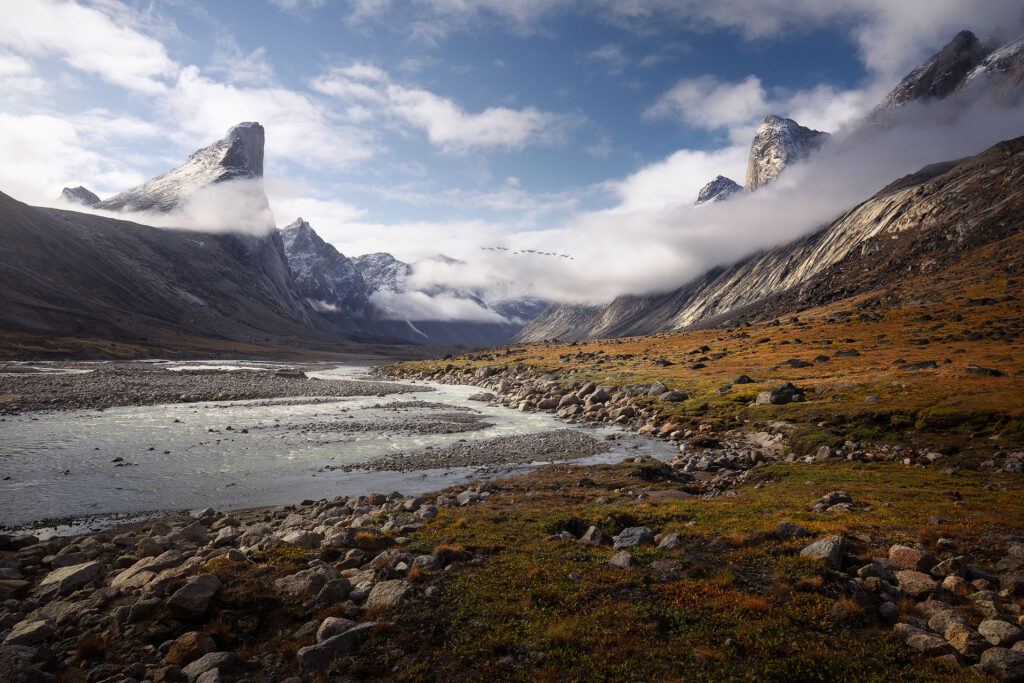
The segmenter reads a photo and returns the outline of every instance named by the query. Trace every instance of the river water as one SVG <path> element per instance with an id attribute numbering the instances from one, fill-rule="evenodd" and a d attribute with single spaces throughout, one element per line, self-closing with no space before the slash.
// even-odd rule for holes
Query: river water
<path id="1" fill-rule="evenodd" d="M 294 397 L 266 400 L 189 403 L 17 415 L 0 421 L 0 525 L 30 527 L 44 519 L 48 529 L 60 518 L 208 507 L 226 509 L 292 503 L 311 499 L 397 490 L 412 496 L 482 476 L 483 472 L 467 467 L 409 472 L 345 471 L 331 468 L 370 461 L 381 456 L 447 446 L 459 440 L 473 441 L 566 428 L 565 424 L 547 412 L 524 413 L 468 400 L 479 388 L 415 382 L 425 390 L 407 394 L 331 399 Z M 489 426 L 476 431 L 448 434 L 423 434 L 394 429 L 348 432 L 327 428 L 320 432 L 308 425 L 343 422 L 366 423 L 422 418 L 438 408 L 386 408 L 388 403 L 422 401 L 478 411 Z M 642 453 L 665 459 L 678 453 L 665 443 L 628 435 L 612 444 L 614 451 L 575 462 L 616 462 L 627 456 Z M 312 378 L 354 380 L 365 376 L 365 367 L 340 367 L 307 373 Z M 576 427 L 599 439 L 614 428 Z M 505 472 L 526 469 L 520 465 Z"/>

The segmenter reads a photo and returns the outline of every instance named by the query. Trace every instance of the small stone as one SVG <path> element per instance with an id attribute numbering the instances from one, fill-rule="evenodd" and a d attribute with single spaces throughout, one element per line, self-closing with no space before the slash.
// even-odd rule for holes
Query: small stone
<path id="1" fill-rule="evenodd" d="M 636 563 L 628 551 L 622 550 L 613 556 L 608 560 L 608 564 L 616 567 L 625 568 L 635 567 Z"/>

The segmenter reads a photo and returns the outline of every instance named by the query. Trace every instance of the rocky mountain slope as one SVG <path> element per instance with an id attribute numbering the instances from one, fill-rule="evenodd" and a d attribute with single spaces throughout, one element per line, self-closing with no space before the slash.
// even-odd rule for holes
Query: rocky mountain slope
<path id="1" fill-rule="evenodd" d="M 717 175 L 715 179 L 706 184 L 699 192 L 695 204 L 702 204 L 711 201 L 724 201 L 734 194 L 743 190 L 742 186 L 731 179 L 721 175 Z"/>
<path id="2" fill-rule="evenodd" d="M 241 341 L 247 343 L 326 344 L 333 339 L 324 331 L 313 328 L 314 318 L 281 297 L 280 284 L 250 242 L 256 238 L 157 228 L 78 212 L 31 207 L 0 193 L 0 238 L 6 247 L 0 253 L 0 289 L 4 294 L 4 305 L 0 307 L 0 329 L 126 341 L 170 340 L 180 335 Z"/>
<path id="3" fill-rule="evenodd" d="M 775 179 L 785 167 L 801 160 L 817 149 L 831 137 L 828 133 L 807 128 L 790 119 L 768 114 L 763 120 L 756 131 L 751 147 L 744 190 L 751 192 Z"/>
<path id="4" fill-rule="evenodd" d="M 819 306 L 831 297 L 849 296 L 856 283 L 865 278 L 877 286 L 886 276 L 895 286 L 904 270 L 933 268 L 965 250 L 975 249 L 1020 229 L 1020 223 L 1006 219 L 1024 206 L 1024 137 L 998 145 L 962 163 L 935 164 L 892 184 L 823 229 L 801 239 L 749 257 L 729 267 L 715 269 L 683 287 L 665 294 L 645 297 L 619 297 L 606 307 L 551 307 L 531 322 L 519 336 L 523 341 L 630 336 L 719 323 L 728 318 L 750 313 L 756 305 L 759 315 L 779 315 L 786 307 L 769 307 L 767 303 L 783 295 L 796 308 L 812 298 Z M 917 240 L 913 261 L 893 247 L 902 240 Z"/>

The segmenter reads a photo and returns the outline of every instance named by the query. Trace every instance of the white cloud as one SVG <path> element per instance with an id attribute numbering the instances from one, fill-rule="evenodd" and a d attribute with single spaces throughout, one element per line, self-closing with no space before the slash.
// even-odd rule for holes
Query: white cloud
<path id="1" fill-rule="evenodd" d="M 326 0 L 269 0 L 272 4 L 285 11 L 292 12 L 298 12 L 318 9 L 326 3 Z M 368 0 L 371 2 L 374 0 Z"/>
<path id="2" fill-rule="evenodd" d="M 34 57 L 57 56 L 73 68 L 95 75 L 119 86 L 149 94 L 158 94 L 166 91 L 166 81 L 177 73 L 178 65 L 170 59 L 161 43 L 131 28 L 117 24 L 103 11 L 73 3 L 50 0 L 19 0 L 4 6 L 4 27 L 0 34 L 0 44 L 23 55 Z M 108 3 L 109 8 L 119 9 L 118 3 Z"/>
<path id="3" fill-rule="evenodd" d="M 243 51 L 237 43 L 233 36 L 221 30 L 217 40 L 217 46 L 209 69 L 210 73 L 222 76 L 226 81 L 238 84 L 251 85 L 270 85 L 274 80 L 274 71 L 265 48 L 261 46 L 249 52 Z"/>
<path id="4" fill-rule="evenodd" d="M 587 61 L 598 63 L 602 64 L 607 70 L 608 74 L 613 76 L 621 74 L 626 67 L 630 65 L 631 61 L 623 52 L 621 46 L 616 43 L 608 43 L 588 52 L 584 55 Z"/>
<path id="5" fill-rule="evenodd" d="M 696 78 L 682 79 L 644 112 L 645 118 L 663 118 L 676 117 L 693 126 L 710 130 L 747 123 L 754 117 L 763 116 L 770 111 L 766 92 L 759 78 L 752 75 L 737 83 L 722 82 L 712 75 L 704 75 Z"/>
<path id="6" fill-rule="evenodd" d="M 335 124 L 327 108 L 307 95 L 282 87 L 242 87 L 215 81 L 203 75 L 197 67 L 189 66 L 184 69 L 165 103 L 169 113 L 187 136 L 179 136 L 181 142 L 197 146 L 218 138 L 231 126 L 241 121 L 257 120 L 266 128 L 266 156 L 269 166 L 276 160 L 285 159 L 310 167 L 337 169 L 350 167 L 354 163 L 370 158 L 376 152 L 372 134 L 364 129 Z"/>
<path id="7" fill-rule="evenodd" d="M 0 52 L 0 92 L 7 96 L 33 95 L 38 96 L 50 90 L 49 85 L 35 73 L 34 67 L 26 58 L 13 54 Z"/>
<path id="8" fill-rule="evenodd" d="M 553 144 L 563 140 L 568 129 L 579 123 L 578 117 L 541 111 L 533 107 L 514 109 L 506 107 L 490 107 L 480 112 L 468 113 L 452 100 L 423 89 L 407 87 L 393 82 L 383 69 L 361 62 L 333 68 L 312 80 L 311 85 L 315 90 L 344 102 L 355 102 L 363 106 L 356 113 L 365 115 L 369 107 L 374 107 L 384 116 L 397 119 L 414 128 L 423 131 L 432 144 L 446 151 L 458 153 L 474 149 L 498 148 L 521 149 L 528 146 Z"/>
<path id="9" fill-rule="evenodd" d="M 39 114 L 21 116 L 0 112 L 0 149 L 4 150 L 5 159 L 18 162 L 0 164 L 0 190 L 22 201 L 38 204 L 52 204 L 64 186 L 84 185 L 101 194 L 140 183 L 146 178 L 119 160 L 88 149 L 73 123 L 63 118 Z"/>
<path id="10" fill-rule="evenodd" d="M 376 292 L 369 297 L 371 303 L 381 311 L 386 319 L 405 321 L 450 320 L 501 323 L 509 323 L 507 319 L 495 312 L 482 306 L 473 300 L 443 294 L 431 295 L 418 291 L 398 293 Z"/>

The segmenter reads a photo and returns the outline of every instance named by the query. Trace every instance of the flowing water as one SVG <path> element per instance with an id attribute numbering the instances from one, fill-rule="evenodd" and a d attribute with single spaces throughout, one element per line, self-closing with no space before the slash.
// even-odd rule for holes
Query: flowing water
<path id="1" fill-rule="evenodd" d="M 566 428 L 550 413 L 524 413 L 468 400 L 479 388 L 417 382 L 425 390 L 414 393 L 334 399 L 291 397 L 267 400 L 190 403 L 18 415 L 0 421 L 0 524 L 10 527 L 72 517 L 213 506 L 222 509 L 293 503 L 306 499 L 398 490 L 406 494 L 418 494 L 480 477 L 482 472 L 467 467 L 409 472 L 344 471 L 333 468 L 370 461 L 381 456 L 447 446 L 459 440 L 473 441 Z M 444 403 L 447 409 L 477 411 L 488 426 L 474 431 L 446 434 L 422 434 L 388 427 L 398 420 L 425 419 L 438 408 L 387 408 L 387 404 L 414 402 Z M 630 436 L 614 443 L 613 451 L 577 462 L 615 462 L 640 452 L 665 459 L 678 452 L 665 444 Z M 359 380 L 366 368 L 341 367 L 306 374 L 323 379 Z M 355 432 L 330 427 L 330 423 L 380 424 L 382 428 Z M 578 427 L 596 438 L 614 430 Z M 309 426 L 325 424 L 323 431 Z M 510 466 L 506 472 L 524 469 Z"/>

